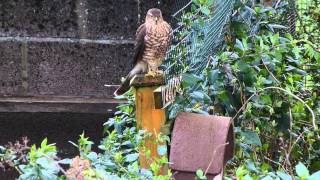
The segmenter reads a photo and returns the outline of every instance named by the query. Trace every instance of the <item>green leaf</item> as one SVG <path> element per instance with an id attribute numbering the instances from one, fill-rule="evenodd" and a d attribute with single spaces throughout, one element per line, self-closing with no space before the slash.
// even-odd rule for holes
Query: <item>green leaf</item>
<path id="1" fill-rule="evenodd" d="M 47 144 L 47 138 L 45 138 L 41 143 L 41 148 L 44 148 Z"/>
<path id="2" fill-rule="evenodd" d="M 61 164 L 71 164 L 72 160 L 72 159 L 67 158 L 65 159 L 59 160 L 58 163 Z"/>
<path id="3" fill-rule="evenodd" d="M 132 162 L 137 160 L 139 156 L 139 154 L 137 153 L 132 153 L 134 154 L 129 154 L 125 156 L 125 161 L 128 162 Z"/>
<path id="4" fill-rule="evenodd" d="M 276 24 L 268 24 L 267 26 L 273 33 L 274 31 L 274 29 L 287 29 L 287 27 L 282 25 Z"/>
<path id="5" fill-rule="evenodd" d="M 247 159 L 246 164 L 247 169 L 253 172 L 258 172 L 258 170 L 255 166 L 255 164 L 250 160 L 248 160 Z"/>
<path id="6" fill-rule="evenodd" d="M 211 100 L 209 96 L 205 93 L 201 91 L 195 91 L 191 93 L 190 96 L 191 97 L 192 97 L 198 101 L 202 101 L 206 103 L 212 102 L 211 101 Z"/>
<path id="7" fill-rule="evenodd" d="M 301 178 L 307 178 L 309 176 L 309 172 L 307 168 L 303 163 L 299 162 L 296 166 L 296 171 L 297 175 Z"/>
<path id="8" fill-rule="evenodd" d="M 269 24 L 269 26 L 273 27 L 271 28 L 282 29 L 287 29 L 287 27 L 282 25 L 276 24 Z"/>
<path id="9" fill-rule="evenodd" d="M 241 50 L 241 51 L 245 51 L 244 47 L 242 43 L 239 39 L 236 39 L 236 43 L 235 47 Z"/>
<path id="10" fill-rule="evenodd" d="M 158 145 L 157 148 L 157 153 L 161 156 L 163 156 L 167 154 L 167 146 L 165 145 Z"/>
<path id="11" fill-rule="evenodd" d="M 318 171 L 314 173 L 307 179 L 310 180 L 320 180 L 320 171 Z"/>
<path id="12" fill-rule="evenodd" d="M 210 13 L 210 9 L 208 7 L 204 6 L 202 7 L 201 7 L 200 11 L 204 14 L 208 16 Z"/>
<path id="13" fill-rule="evenodd" d="M 270 176 L 268 175 L 266 176 L 261 179 L 262 180 L 272 180 L 274 179 Z"/>
<path id="14" fill-rule="evenodd" d="M 205 175 L 204 176 L 204 172 L 200 169 L 199 168 L 196 172 L 196 176 L 200 179 L 202 180 L 207 179 Z"/>
<path id="15" fill-rule="evenodd" d="M 281 179 L 282 180 L 292 180 L 292 177 L 289 175 L 283 172 L 279 171 L 278 170 L 277 174 Z"/>
<path id="16" fill-rule="evenodd" d="M 96 152 L 91 152 L 87 155 L 86 156 L 89 160 L 93 162 L 97 161 L 98 157 L 98 156 Z"/>
<path id="17" fill-rule="evenodd" d="M 244 180 L 253 180 L 253 178 L 248 174 L 246 174 L 244 178 Z"/>
<path id="18" fill-rule="evenodd" d="M 246 11 L 247 10 L 252 14 L 256 14 L 256 11 L 250 7 L 249 6 L 245 6 Z"/>
<path id="19" fill-rule="evenodd" d="M 196 84 L 203 79 L 200 78 L 200 77 L 193 74 L 184 73 L 183 75 L 182 73 L 182 83 L 184 87 L 192 86 Z"/>
<path id="20" fill-rule="evenodd" d="M 245 138 L 244 141 L 247 144 L 253 145 L 262 146 L 260 139 L 257 133 L 253 131 L 242 131 L 240 134 Z"/>
<path id="21" fill-rule="evenodd" d="M 36 160 L 37 165 L 38 164 L 43 168 L 48 170 L 57 171 L 58 171 L 57 167 L 53 161 L 49 160 L 45 157 L 42 157 Z"/>
<path id="22" fill-rule="evenodd" d="M 147 169 L 142 168 L 141 170 L 141 174 L 145 176 L 146 178 L 151 179 L 152 179 L 153 175 L 152 171 L 151 171 Z"/>
<path id="23" fill-rule="evenodd" d="M 210 83 L 210 84 L 214 84 L 217 80 L 219 74 L 219 70 L 217 69 L 211 69 L 213 70 L 209 70 L 208 73 L 208 79 Z"/>

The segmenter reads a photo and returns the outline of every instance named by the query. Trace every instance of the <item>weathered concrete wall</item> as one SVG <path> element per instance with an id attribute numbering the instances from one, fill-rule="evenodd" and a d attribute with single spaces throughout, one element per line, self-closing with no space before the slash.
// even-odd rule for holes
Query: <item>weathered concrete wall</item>
<path id="1" fill-rule="evenodd" d="M 120 77 L 125 76 L 131 67 L 131 60 L 133 51 L 134 35 L 137 28 L 144 20 L 145 13 L 149 8 L 158 7 L 164 11 L 164 15 L 169 19 L 170 9 L 175 0 L 162 0 L 158 6 L 158 0 L 8 0 L 0 2 L 0 97 L 25 97 L 78 97 L 111 98 L 116 85 L 120 83 Z M 103 86 L 107 84 L 112 86 Z"/>

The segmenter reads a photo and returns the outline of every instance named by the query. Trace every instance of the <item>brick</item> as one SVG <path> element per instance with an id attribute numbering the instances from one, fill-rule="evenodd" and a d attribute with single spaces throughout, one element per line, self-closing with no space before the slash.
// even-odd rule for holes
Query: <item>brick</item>
<path id="1" fill-rule="evenodd" d="M 25 36 L 48 37 L 46 36 L 55 37 L 77 37 L 78 33 L 77 17 L 75 0 L 41 0 L 43 1 L 35 0 L 11 0 L 7 1 L 0 1 L 0 36 Z"/>
<path id="2" fill-rule="evenodd" d="M 22 55 L 21 48 L 21 43 L 16 43 L 8 41 L 9 42 L 0 42 L 0 96 L 6 96 L 19 95 L 23 92 L 22 81 L 21 70 L 22 72 L 21 59 Z"/>
<path id="3" fill-rule="evenodd" d="M 97 38 L 112 39 L 129 39 L 134 37 L 138 22 L 138 2 L 133 0 L 119 0 L 117 1 L 111 0 L 45 0 L 41 1 L 37 0 L 23 0 L 13 1 L 11 0 L 7 2 L 5 1 L 0 1 L 0 36 L 54 37 L 85 38 L 99 39 Z"/>
<path id="4" fill-rule="evenodd" d="M 104 84 L 114 85 L 120 83 L 120 77 L 125 75 L 130 70 L 133 45 L 129 44 L 104 44 L 88 43 L 84 44 L 80 43 L 76 43 L 40 42 L 42 43 L 34 42 L 28 44 L 28 60 L 30 69 L 29 76 L 29 95 L 36 95 L 69 96 L 111 97 L 116 87 L 105 87 Z"/>
<path id="5" fill-rule="evenodd" d="M 89 10 L 88 17 L 88 37 L 93 38 L 116 39 L 116 38 L 121 39 L 131 39 L 134 37 L 138 22 L 138 4 L 136 0 L 91 0 L 87 2 L 87 6 Z"/>

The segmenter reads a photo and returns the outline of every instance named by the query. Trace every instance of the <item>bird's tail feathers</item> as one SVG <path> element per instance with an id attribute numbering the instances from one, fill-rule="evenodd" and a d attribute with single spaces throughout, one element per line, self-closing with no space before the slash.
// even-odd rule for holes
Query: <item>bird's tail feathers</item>
<path id="1" fill-rule="evenodd" d="M 130 80 L 128 76 L 127 76 L 125 80 L 118 89 L 114 92 L 114 96 L 119 96 L 124 94 L 124 93 L 130 89 Z"/>
<path id="2" fill-rule="evenodd" d="M 133 70 L 131 70 L 127 76 L 124 81 L 121 85 L 114 93 L 115 96 L 119 96 L 124 94 L 124 93 L 130 89 L 130 82 L 132 78 L 136 73 L 137 75 L 137 71 L 135 67 Z"/>
<path id="3" fill-rule="evenodd" d="M 137 63 L 134 68 L 130 71 L 125 80 L 121 85 L 114 93 L 115 96 L 118 96 L 123 94 L 130 89 L 130 82 L 131 80 L 136 74 L 143 73 L 147 72 L 147 67 L 148 67 L 147 63 L 141 61 Z"/>

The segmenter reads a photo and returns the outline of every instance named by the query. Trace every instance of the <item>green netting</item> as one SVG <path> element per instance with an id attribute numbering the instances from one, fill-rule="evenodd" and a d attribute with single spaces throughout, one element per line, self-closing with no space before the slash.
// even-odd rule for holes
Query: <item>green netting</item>
<path id="1" fill-rule="evenodd" d="M 167 54 L 167 57 L 164 63 L 165 71 L 166 86 L 162 89 L 163 95 L 164 103 L 171 101 L 174 97 L 176 91 L 176 87 L 178 86 L 181 79 L 181 75 L 186 68 L 190 72 L 197 74 L 204 70 L 210 58 L 213 57 L 218 47 L 220 46 L 224 39 L 224 32 L 225 26 L 229 19 L 233 10 L 234 0 L 216 0 L 213 7 L 214 11 L 212 16 L 208 19 L 206 19 L 204 27 L 195 28 L 186 30 L 185 27 L 177 25 L 173 32 L 173 44 Z M 173 15 L 177 20 L 182 13 L 189 9 L 192 4 L 192 0 L 187 2 L 183 0 L 181 1 L 177 1 L 178 6 L 180 5 L 182 9 L 177 10 Z M 182 38 L 177 36 L 181 31 L 187 32 Z M 185 67 L 186 64 L 189 67 Z"/>

